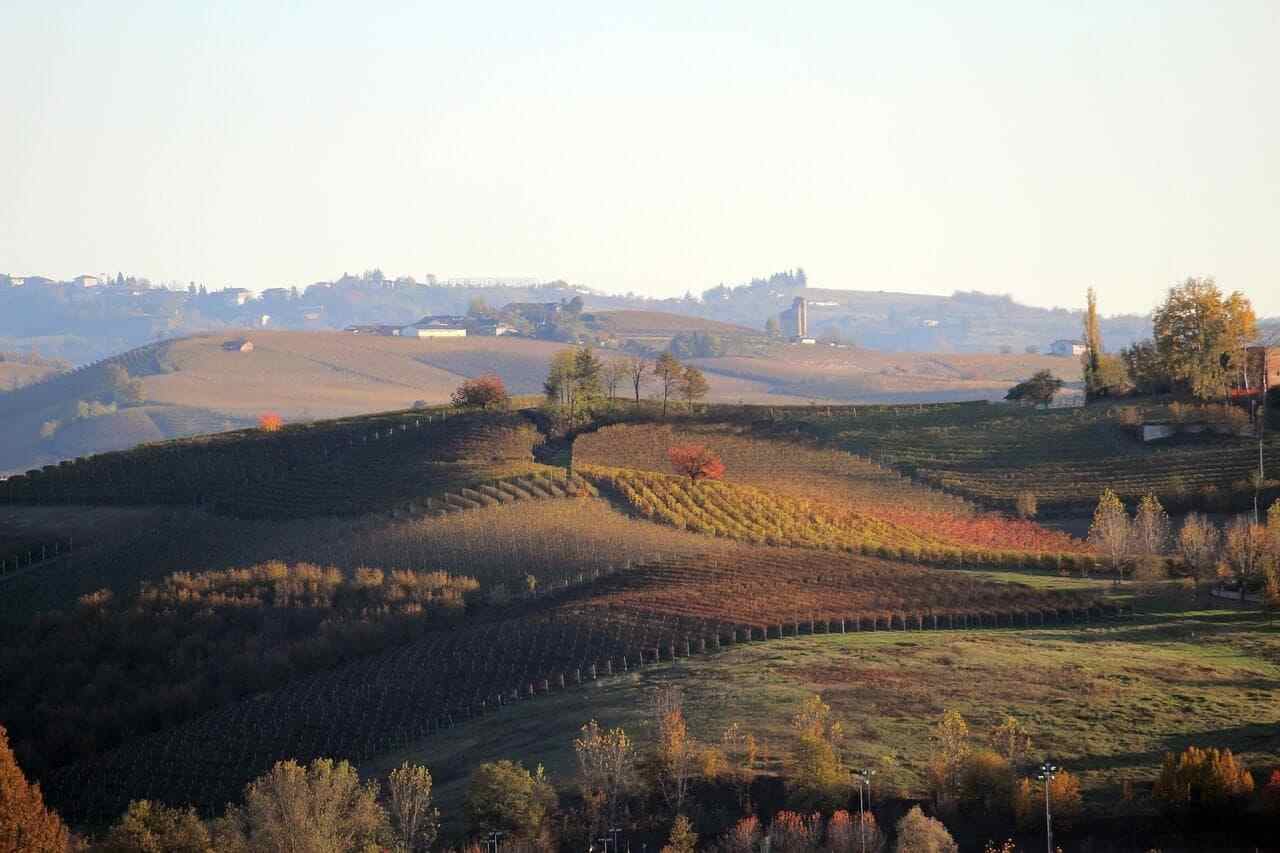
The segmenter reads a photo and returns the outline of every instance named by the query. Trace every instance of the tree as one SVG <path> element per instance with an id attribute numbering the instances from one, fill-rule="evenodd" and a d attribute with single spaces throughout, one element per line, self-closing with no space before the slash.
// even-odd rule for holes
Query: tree
<path id="1" fill-rule="evenodd" d="M 1063 380 L 1055 377 L 1047 370 L 1042 370 L 1037 372 L 1029 379 L 1019 383 L 1011 388 L 1007 393 L 1005 399 L 1012 401 L 1025 401 L 1039 405 L 1048 405 L 1064 384 Z"/>
<path id="2" fill-rule="evenodd" d="M 664 797 L 675 813 L 682 813 L 684 801 L 690 779 L 694 771 L 699 752 L 698 746 L 689 734 L 683 711 L 683 699 L 679 686 L 671 684 L 662 684 L 654 694 L 653 711 L 658 737 L 655 757 L 659 773 L 659 785 Z"/>
<path id="3" fill-rule="evenodd" d="M 610 404 L 617 398 L 619 386 L 630 378 L 630 372 L 631 368 L 628 360 L 617 358 L 612 358 L 604 363 L 603 378 L 607 398 Z"/>
<path id="4" fill-rule="evenodd" d="M 896 853 L 958 853 L 959 847 L 941 822 L 925 815 L 917 804 L 897 823 L 897 839 L 895 849 Z"/>
<path id="5" fill-rule="evenodd" d="M 131 378 L 126 368 L 122 365 L 113 363 L 106 366 L 106 388 L 111 399 L 121 405 L 132 405 L 142 401 L 142 384 L 140 380 Z"/>
<path id="6" fill-rule="evenodd" d="M 677 359 L 670 353 L 665 352 L 659 355 L 652 368 L 653 375 L 658 382 L 662 392 L 663 407 L 662 412 L 663 417 L 667 416 L 668 399 L 677 390 L 683 374 L 683 368 Z"/>
<path id="7" fill-rule="evenodd" d="M 558 407 L 571 426 L 576 423 L 579 413 L 584 411 L 601 395 L 602 364 L 589 347 L 585 346 L 575 350 L 562 350 L 553 357 L 548 377 L 544 384 L 544 392 L 549 402 Z"/>
<path id="8" fill-rule="evenodd" d="M 390 773 L 388 780 L 388 807 L 392 828 L 397 841 L 396 849 L 405 853 L 419 853 L 429 850 L 437 835 L 439 822 L 439 812 L 432 804 L 432 777 L 427 768 L 404 762 L 400 767 Z"/>
<path id="9" fill-rule="evenodd" d="M 592 794 L 598 794 L 602 799 L 605 811 L 603 817 L 611 823 L 617 818 L 619 807 L 633 780 L 635 756 L 632 742 L 621 727 L 605 730 L 595 720 L 591 720 L 581 728 L 579 738 L 575 739 L 574 746 L 578 764 L 580 784 L 585 798 Z"/>
<path id="10" fill-rule="evenodd" d="M 64 853 L 70 842 L 70 833 L 57 814 L 46 808 L 39 785 L 28 782 L 17 763 L 9 742 L 6 729 L 0 724 L 0 853 Z"/>
<path id="11" fill-rule="evenodd" d="M 1253 792 L 1254 786 L 1252 776 L 1242 762 L 1235 758 L 1229 750 L 1207 749 L 1191 746 L 1178 756 L 1168 753 L 1164 757 L 1161 771 L 1153 787 L 1153 797 L 1169 811 L 1176 812 L 1188 810 L 1203 811 L 1220 811 L 1232 805 L 1239 805 Z"/>
<path id="12" fill-rule="evenodd" d="M 321 853 L 329 851 L 360 851 L 374 849 L 388 834 L 387 814 L 378 802 L 378 784 L 373 780 L 362 784 L 355 769 L 347 762 L 323 758 L 312 761 L 305 769 L 293 760 L 277 762 L 272 769 L 246 786 L 242 805 L 230 807 L 225 817 L 214 824 L 215 849 L 236 851 L 283 850 Z"/>
<path id="13" fill-rule="evenodd" d="M 1065 770 L 1060 770 L 1049 780 L 1054 828 L 1060 828 L 1065 832 L 1070 831 L 1082 813 L 1083 809 L 1080 781 L 1078 777 Z"/>
<path id="14" fill-rule="evenodd" d="M 504 407 L 509 401 L 509 396 L 502 379 L 494 373 L 487 373 L 476 378 L 467 380 L 460 384 L 451 396 L 451 404 L 460 408 L 479 408 L 487 410 L 491 407 Z"/>
<path id="15" fill-rule="evenodd" d="M 1240 515 L 1228 523 L 1223 540 L 1223 557 L 1234 575 L 1237 582 L 1243 591 L 1255 579 L 1262 575 L 1269 558 L 1269 537 L 1265 528 L 1252 522 L 1248 515 Z"/>
<path id="16" fill-rule="evenodd" d="M 1095 288 L 1089 287 L 1086 294 L 1087 306 L 1084 322 L 1085 351 L 1082 356 L 1083 377 L 1087 396 L 1091 398 L 1098 396 L 1102 390 L 1100 378 L 1103 348 L 1101 336 Z"/>
<path id="17" fill-rule="evenodd" d="M 940 803 L 947 801 L 958 792 L 960 767 L 969 751 L 967 723 L 958 711 L 951 709 L 946 711 L 934 727 L 932 737 L 935 747 L 929 766 L 929 770 L 936 800 Z"/>
<path id="18" fill-rule="evenodd" d="M 1141 499 L 1132 523 L 1133 552 L 1141 558 L 1137 571 L 1140 579 L 1152 580 L 1167 577 L 1167 571 L 1164 561 L 1164 556 L 1169 549 L 1172 538 L 1172 526 L 1168 515 L 1155 494 L 1148 494 Z"/>
<path id="19" fill-rule="evenodd" d="M 848 787 L 847 773 L 839 756 L 839 751 L 844 735 L 843 725 L 832 716 L 830 707 L 814 694 L 805 700 L 793 716 L 790 726 L 799 739 L 793 754 L 791 777 L 793 788 L 792 795 L 797 804 L 807 808 L 828 807 L 842 802 Z"/>
<path id="20" fill-rule="evenodd" d="M 266 412 L 259 416 L 258 421 L 258 428 L 265 432 L 275 432 L 280 430 L 283 425 L 283 420 L 281 416 L 274 412 Z"/>
<path id="21" fill-rule="evenodd" d="M 1173 383 L 1204 399 L 1220 397 L 1226 393 L 1230 378 L 1236 370 L 1243 369 L 1243 349 L 1256 335 L 1256 318 L 1249 300 L 1237 291 L 1225 298 L 1212 278 L 1188 278 L 1180 285 L 1171 288 L 1165 301 L 1153 314 L 1154 341 L 1161 368 Z"/>
<path id="22" fill-rule="evenodd" d="M 1221 545 L 1221 532 L 1215 524 L 1203 515 L 1192 512 L 1185 518 L 1178 534 L 1178 550 L 1197 583 L 1215 578 Z"/>
<path id="23" fill-rule="evenodd" d="M 784 810 L 777 813 L 774 817 L 768 832 L 769 849 L 778 853 L 810 853 L 817 850 L 823 835 L 822 815 L 815 813 L 808 816 L 791 811 Z"/>
<path id="24" fill-rule="evenodd" d="M 641 356 L 631 356 L 625 362 L 631 384 L 633 388 L 635 404 L 638 408 L 640 404 L 641 390 L 649 375 L 650 365 L 648 361 Z"/>
<path id="25" fill-rule="evenodd" d="M 1089 543 L 1106 559 L 1117 579 L 1121 578 L 1132 547 L 1131 521 L 1120 498 L 1108 487 L 1101 495 L 1095 511 L 1088 536 Z"/>
<path id="26" fill-rule="evenodd" d="M 470 777 L 464 808 L 468 826 L 474 833 L 503 832 L 527 840 L 537 838 L 541 832 L 549 812 L 556 802 L 556 796 L 540 765 L 532 775 L 521 764 L 507 760 L 480 764 Z"/>
<path id="27" fill-rule="evenodd" d="M 675 819 L 667 844 L 662 848 L 662 853 L 693 853 L 696 849 L 698 838 L 689 819 L 683 815 L 678 815 Z"/>
<path id="28" fill-rule="evenodd" d="M 681 375 L 678 387 L 679 394 L 685 401 L 691 412 L 695 402 L 705 398 L 709 392 L 709 385 L 703 373 L 697 368 L 693 366 L 686 366 Z"/>
<path id="29" fill-rule="evenodd" d="M 780 326 L 777 317 L 772 315 L 767 318 L 765 325 L 765 331 L 767 336 L 771 338 L 779 337 L 780 333 Z"/>
<path id="30" fill-rule="evenodd" d="M 209 832 L 193 808 L 172 808 L 145 800 L 131 802 L 126 812 L 109 831 L 100 849 L 105 853 L 210 853 L 213 849 Z"/>
<path id="31" fill-rule="evenodd" d="M 1033 519 L 1038 513 L 1038 500 L 1035 492 L 1023 491 L 1017 494 L 1015 498 L 1015 510 L 1018 516 L 1025 519 Z"/>
<path id="32" fill-rule="evenodd" d="M 841 809 L 832 814 L 827 826 L 825 850 L 831 853 L 861 853 L 865 850 L 869 853 L 879 853 L 885 848 L 886 840 L 872 812 L 864 811 L 852 816 L 848 811 Z"/>
<path id="33" fill-rule="evenodd" d="M 755 853 L 761 840 L 762 834 L 759 820 L 754 814 L 737 821 L 733 828 L 722 838 L 719 848 L 722 853 Z"/>
<path id="34" fill-rule="evenodd" d="M 1012 803 L 1014 777 L 1010 762 L 1001 754 L 992 750 L 977 750 L 968 753 L 961 762 L 958 775 L 958 802 L 965 816 L 1005 819 Z"/>
<path id="35" fill-rule="evenodd" d="M 680 475 L 687 476 L 694 482 L 703 479 L 718 480 L 723 478 L 725 467 L 717 454 L 703 445 L 678 445 L 668 448 L 668 456 L 674 470 Z"/>
<path id="36" fill-rule="evenodd" d="M 1013 768 L 1018 767 L 1026 758 L 1030 751 L 1032 738 L 1018 719 L 1007 713 L 1001 723 L 989 733 L 989 741 L 991 748 L 1006 759 Z"/>

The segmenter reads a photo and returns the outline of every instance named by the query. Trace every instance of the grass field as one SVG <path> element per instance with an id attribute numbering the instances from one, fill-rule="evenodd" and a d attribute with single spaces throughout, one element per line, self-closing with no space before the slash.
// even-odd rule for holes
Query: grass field
<path id="1" fill-rule="evenodd" d="M 555 781 L 566 785 L 575 771 L 572 740 L 587 719 L 624 727 L 643 744 L 654 736 L 646 715 L 648 693 L 664 682 L 682 686 L 692 735 L 711 743 L 734 721 L 763 743 L 760 772 L 782 772 L 794 743 L 787 717 L 805 695 L 818 692 L 847 726 L 846 758 L 857 767 L 891 754 L 898 769 L 881 772 L 876 784 L 909 796 L 922 796 L 931 725 L 946 708 L 962 711 L 979 743 L 1007 712 L 1017 716 L 1032 733 L 1032 760 L 1048 757 L 1081 776 L 1088 810 L 1108 815 L 1127 779 L 1141 791 L 1157 773 L 1163 754 L 1193 744 L 1229 747 L 1259 772 L 1280 764 L 1280 709 L 1273 700 L 1280 687 L 1280 628 L 1252 613 L 1226 609 L 1145 615 L 1120 625 L 987 632 L 831 635 L 738 646 L 719 655 L 684 659 L 516 706 L 361 764 L 362 772 L 383 773 L 407 759 L 427 764 L 436 778 L 438 800 L 447 815 L 458 813 L 469 769 L 484 761 L 509 758 L 545 765 Z"/>

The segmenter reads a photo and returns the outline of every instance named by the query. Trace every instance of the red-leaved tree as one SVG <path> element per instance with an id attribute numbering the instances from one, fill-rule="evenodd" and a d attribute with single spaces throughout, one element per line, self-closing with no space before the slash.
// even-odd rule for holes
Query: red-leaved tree
<path id="1" fill-rule="evenodd" d="M 258 421 L 259 428 L 267 432 L 271 432 L 278 431 L 283 425 L 283 419 L 279 414 L 272 412 L 268 412 L 259 416 Z"/>
<path id="2" fill-rule="evenodd" d="M 464 381 L 453 393 L 451 397 L 452 404 L 459 407 L 477 407 L 485 409 L 505 404 L 509 398 L 502 379 L 497 374 L 489 373 L 476 378 Z"/>
<path id="3" fill-rule="evenodd" d="M 689 477 L 693 481 L 704 479 L 718 480 L 724 476 L 725 467 L 717 454 L 703 445 L 681 445 L 669 447 L 668 453 L 671 464 L 676 472 Z"/>

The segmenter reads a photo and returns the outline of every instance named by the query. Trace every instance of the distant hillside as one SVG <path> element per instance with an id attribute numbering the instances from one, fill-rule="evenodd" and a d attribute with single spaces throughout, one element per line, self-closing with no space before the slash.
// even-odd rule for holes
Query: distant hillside
<path id="1" fill-rule="evenodd" d="M 611 294 L 560 281 L 538 283 L 491 280 L 444 282 L 385 277 L 377 270 L 298 288 L 271 288 L 258 295 L 242 289 L 165 289 L 138 278 L 107 279 L 97 286 L 42 280 L 14 287 L 12 278 L 0 274 L 0 350 L 29 350 L 83 364 L 163 338 L 179 337 L 206 331 L 249 327 L 273 330 L 337 330 L 353 324 L 408 324 L 427 314 L 462 315 L 470 310 L 497 311 L 512 303 L 565 303 L 581 299 L 585 314 L 599 322 L 570 330 L 601 342 L 623 331 L 656 344 L 680 331 L 664 319 L 659 334 L 646 335 L 644 314 L 676 315 L 740 327 L 723 334 L 763 333 L 767 321 L 789 307 L 796 295 L 810 299 L 810 329 L 815 336 L 834 335 L 865 348 L 904 352 L 1025 352 L 1030 346 L 1044 350 L 1055 339 L 1081 336 L 1082 312 L 1024 306 L 1005 296 L 959 291 L 947 296 L 817 286 L 799 268 L 736 286 L 719 286 L 682 298 L 652 299 L 632 294 Z M 1102 328 L 1105 344 L 1114 350 L 1151 334 L 1147 317 L 1131 315 L 1103 318 Z M 1107 307 L 1107 292 L 1101 293 L 1102 309 Z"/>

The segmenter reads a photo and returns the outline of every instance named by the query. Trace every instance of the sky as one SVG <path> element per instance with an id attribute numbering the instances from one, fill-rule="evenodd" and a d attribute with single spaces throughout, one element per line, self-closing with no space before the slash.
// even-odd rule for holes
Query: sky
<path id="1" fill-rule="evenodd" d="M 907 3 L 653 2 L 461 3 L 81 2 L 2 0 L 0 63 L 0 271 L 63 278 L 96 271 L 251 288 L 299 285 L 378 267 L 391 275 L 556 277 L 608 291 L 669 297 L 802 265 L 814 286 L 938 293 L 977 289 L 1044 306 L 1081 307 L 1086 286 L 1098 287 L 1103 313 L 1146 312 L 1180 278 L 1208 275 L 1251 296 L 1261 315 L 1280 311 L 1280 2 L 1226 2 Z"/>

